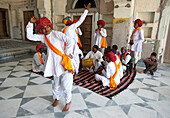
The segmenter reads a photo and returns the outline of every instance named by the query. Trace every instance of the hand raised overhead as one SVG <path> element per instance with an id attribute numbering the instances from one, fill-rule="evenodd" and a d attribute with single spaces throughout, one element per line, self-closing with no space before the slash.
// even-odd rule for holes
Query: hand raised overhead
<path id="1" fill-rule="evenodd" d="M 37 17 L 33 16 L 30 20 L 31 23 L 36 23 L 37 19 Z"/>
<path id="2" fill-rule="evenodd" d="M 91 6 L 91 3 L 88 3 L 87 7 L 86 5 L 84 5 L 85 9 L 89 10 Z"/>

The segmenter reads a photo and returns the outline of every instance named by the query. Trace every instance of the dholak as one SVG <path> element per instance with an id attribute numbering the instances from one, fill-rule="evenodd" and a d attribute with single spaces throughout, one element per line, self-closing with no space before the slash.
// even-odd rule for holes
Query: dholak
<path id="1" fill-rule="evenodd" d="M 83 68 L 84 67 L 91 67 L 93 64 L 93 58 L 88 58 L 90 59 L 86 59 L 82 61 Z"/>

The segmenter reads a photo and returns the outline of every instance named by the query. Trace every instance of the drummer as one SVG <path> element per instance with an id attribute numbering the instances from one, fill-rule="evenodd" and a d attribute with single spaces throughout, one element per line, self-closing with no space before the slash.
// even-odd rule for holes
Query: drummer
<path id="1" fill-rule="evenodd" d="M 103 57 L 102 59 L 103 55 L 99 50 L 98 52 L 98 46 L 96 45 L 94 45 L 92 49 L 92 51 L 88 52 L 86 56 L 85 57 L 82 62 L 83 66 L 84 67 L 88 67 L 86 68 L 90 71 L 88 72 L 96 72 L 99 67 L 101 66 L 101 62 L 103 61 Z"/>

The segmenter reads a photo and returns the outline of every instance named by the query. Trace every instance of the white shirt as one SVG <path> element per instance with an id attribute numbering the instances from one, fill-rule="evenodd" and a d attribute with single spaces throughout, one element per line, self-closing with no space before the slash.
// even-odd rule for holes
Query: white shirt
<path id="1" fill-rule="evenodd" d="M 34 72 L 43 72 L 44 70 L 44 65 L 43 63 L 42 65 L 38 54 L 36 52 L 33 57 L 32 66 L 33 73 Z M 42 53 L 41 56 L 43 60 L 44 63 L 45 63 L 46 56 L 45 53 Z"/>
<path id="2" fill-rule="evenodd" d="M 134 43 L 131 47 L 131 51 L 140 52 L 142 52 L 142 43 L 144 40 L 144 33 L 143 29 L 140 29 L 136 31 L 133 35 L 133 41 Z M 134 30 L 135 30 L 135 29 L 134 28 Z"/>
<path id="3" fill-rule="evenodd" d="M 112 61 L 107 64 L 105 77 L 109 79 L 111 78 L 109 77 L 113 77 L 114 73 L 115 75 L 116 69 L 115 65 Z M 114 79 L 117 85 L 120 83 L 120 77 L 118 74 Z M 111 83 L 108 83 L 108 87 L 109 85 Z"/>
<path id="4" fill-rule="evenodd" d="M 29 40 L 36 41 L 41 41 L 41 42 L 46 44 L 47 50 L 47 56 L 44 69 L 44 76 L 46 77 L 54 75 L 58 76 L 58 77 L 65 72 L 63 66 L 61 65 L 62 59 L 62 57 L 53 52 L 48 45 L 45 40 L 45 35 L 43 34 L 33 34 L 33 23 L 30 23 L 30 21 L 26 27 L 27 37 Z M 59 50 L 64 54 L 64 53 L 68 55 L 73 53 L 73 49 L 74 41 L 70 39 L 64 34 L 63 33 L 58 31 L 54 31 L 52 30 L 50 34 L 46 35 L 50 42 Z M 65 51 L 64 49 L 64 42 L 68 43 L 67 44 Z"/>
<path id="5" fill-rule="evenodd" d="M 93 51 L 89 51 L 91 52 L 88 52 L 84 59 L 93 58 L 93 60 L 94 60 L 98 59 L 99 61 L 97 62 L 102 62 L 103 60 L 102 56 L 103 58 L 103 54 L 99 51 L 98 50 L 95 54 Z"/>
<path id="6" fill-rule="evenodd" d="M 96 44 L 100 49 L 101 47 L 101 40 L 103 35 L 106 39 L 107 35 L 106 29 L 102 28 L 101 29 L 101 30 L 99 34 L 99 31 L 96 32 L 98 33 L 94 33 L 95 42 L 95 46 Z M 100 36 L 100 33 L 102 33 L 101 34 Z"/>

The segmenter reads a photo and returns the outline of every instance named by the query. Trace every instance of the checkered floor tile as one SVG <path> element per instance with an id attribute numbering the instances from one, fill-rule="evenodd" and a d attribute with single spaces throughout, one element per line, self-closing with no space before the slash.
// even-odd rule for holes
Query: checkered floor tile
<path id="1" fill-rule="evenodd" d="M 64 98 L 61 99 L 57 107 L 53 108 L 51 105 L 54 99 L 52 93 L 52 80 L 48 79 L 36 74 L 29 72 L 31 68 L 32 58 L 28 58 L 6 63 L 1 63 L 0 66 L 0 117 L 3 118 L 59 118 L 114 118 L 162 118 L 166 118 L 170 117 L 170 111 L 169 113 L 170 105 L 170 78 L 169 67 L 165 67 L 157 70 L 154 77 L 146 74 L 141 74 L 137 73 L 136 77 L 132 84 L 125 90 L 119 94 L 109 99 L 79 86 L 73 86 L 72 93 L 73 95 L 72 100 L 72 104 L 69 112 L 65 113 L 61 112 L 63 108 L 65 103 Z"/>

